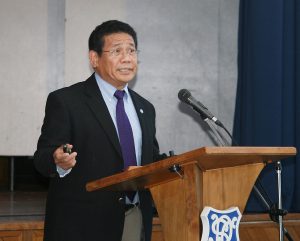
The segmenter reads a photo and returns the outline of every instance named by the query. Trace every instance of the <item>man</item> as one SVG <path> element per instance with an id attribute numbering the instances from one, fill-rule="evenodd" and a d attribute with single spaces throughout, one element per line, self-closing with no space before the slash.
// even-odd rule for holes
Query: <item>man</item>
<path id="1" fill-rule="evenodd" d="M 128 87 L 128 83 L 133 79 L 137 71 L 137 38 L 134 30 L 129 24 L 114 20 L 102 23 L 94 29 L 89 38 L 89 53 L 90 63 L 95 73 L 85 81 L 50 93 L 47 100 L 44 122 L 34 158 L 36 169 L 46 176 L 51 177 L 46 208 L 44 241 L 130 241 L 151 240 L 152 210 L 151 196 L 149 191 L 141 191 L 133 194 L 132 200 L 129 193 L 104 191 L 86 192 L 85 187 L 87 182 L 122 172 L 127 166 L 148 164 L 160 158 L 158 145 L 155 135 L 155 109 L 150 103 Z M 131 134 L 130 141 L 124 139 L 123 131 L 125 122 L 132 127 L 126 128 L 125 139 Z M 134 164 L 126 164 L 126 159 L 134 160 Z M 132 154 L 130 158 L 126 157 L 126 151 Z M 127 120 L 123 120 L 125 109 Z M 122 98 L 116 95 L 121 92 Z M 119 117 L 122 111 L 123 117 Z M 127 147 L 131 143 L 132 148 Z"/>

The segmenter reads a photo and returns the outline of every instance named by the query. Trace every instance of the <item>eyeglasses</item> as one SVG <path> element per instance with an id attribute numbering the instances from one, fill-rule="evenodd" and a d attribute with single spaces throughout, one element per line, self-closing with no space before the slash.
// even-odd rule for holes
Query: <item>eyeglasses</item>
<path id="1" fill-rule="evenodd" d="M 134 57 L 136 57 L 139 52 L 140 51 L 134 48 L 125 48 L 127 49 L 119 48 L 115 48 L 110 50 L 105 51 L 103 50 L 102 52 L 108 53 L 113 57 L 117 57 L 124 53 L 128 56 L 128 55 Z"/>

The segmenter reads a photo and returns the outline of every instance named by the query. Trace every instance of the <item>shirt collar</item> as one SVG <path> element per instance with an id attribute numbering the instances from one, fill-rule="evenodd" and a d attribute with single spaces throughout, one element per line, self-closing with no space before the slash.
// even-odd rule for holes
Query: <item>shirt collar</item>
<path id="1" fill-rule="evenodd" d="M 112 85 L 106 81 L 101 78 L 100 75 L 98 75 L 95 71 L 95 75 L 96 81 L 102 94 L 106 95 L 109 99 L 111 99 L 115 98 L 114 95 L 114 94 L 117 89 Z M 127 99 L 129 95 L 128 84 L 126 84 L 126 85 L 123 90 L 124 90 L 126 94 L 125 93 L 125 98 Z"/>

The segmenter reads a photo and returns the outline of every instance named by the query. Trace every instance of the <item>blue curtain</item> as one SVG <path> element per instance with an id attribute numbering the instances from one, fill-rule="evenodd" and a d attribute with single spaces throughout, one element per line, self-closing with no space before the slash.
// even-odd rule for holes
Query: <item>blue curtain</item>
<path id="1" fill-rule="evenodd" d="M 238 79 L 236 105 L 233 136 L 241 146 L 295 146 L 300 153 L 300 0 L 240 0 L 239 38 L 238 57 Z M 300 154 L 294 158 L 290 158 L 282 161 L 282 189 L 283 207 L 291 212 L 300 212 Z M 277 185 L 277 174 L 273 163 L 264 168 L 259 178 L 270 199 L 274 203 L 278 202 Z M 246 211 L 251 212 L 263 212 L 267 209 L 253 191 L 248 201 Z"/>

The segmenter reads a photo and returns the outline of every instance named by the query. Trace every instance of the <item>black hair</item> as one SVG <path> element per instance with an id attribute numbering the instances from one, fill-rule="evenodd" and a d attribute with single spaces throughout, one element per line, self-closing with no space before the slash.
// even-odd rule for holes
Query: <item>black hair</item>
<path id="1" fill-rule="evenodd" d="M 104 22 L 100 25 L 97 26 L 90 35 L 88 45 L 89 43 L 89 50 L 93 50 L 99 54 L 100 56 L 102 53 L 102 49 L 104 45 L 104 36 L 106 36 L 115 33 L 126 33 L 130 35 L 133 39 L 135 44 L 136 49 L 137 47 L 137 36 L 135 31 L 129 24 L 116 20 L 110 20 L 105 22 Z"/>

